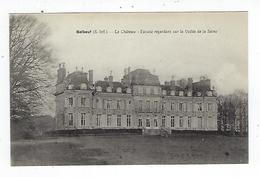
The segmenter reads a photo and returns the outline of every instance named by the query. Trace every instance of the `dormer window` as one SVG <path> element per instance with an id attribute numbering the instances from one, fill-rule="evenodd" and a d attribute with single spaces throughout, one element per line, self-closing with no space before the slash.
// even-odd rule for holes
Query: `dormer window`
<path id="1" fill-rule="evenodd" d="M 188 97 L 192 96 L 192 92 L 190 91 L 188 91 L 187 96 L 190 96 Z"/>
<path id="2" fill-rule="evenodd" d="M 119 86 L 117 89 L 117 93 L 121 93 L 122 91 L 122 90 Z"/>
<path id="3" fill-rule="evenodd" d="M 197 92 L 197 96 L 201 96 L 201 92 Z"/>
<path id="4" fill-rule="evenodd" d="M 112 88 L 111 87 L 107 87 L 107 92 L 111 93 L 112 92 Z"/>
<path id="5" fill-rule="evenodd" d="M 175 91 L 173 89 L 170 94 L 173 96 L 175 96 Z"/>
<path id="6" fill-rule="evenodd" d="M 101 92 L 102 90 L 101 86 L 97 86 L 96 89 L 98 92 Z"/>
<path id="7" fill-rule="evenodd" d="M 131 92 L 131 88 L 127 88 L 126 93 L 130 94 Z"/>
<path id="8" fill-rule="evenodd" d="M 163 90 L 162 93 L 164 95 L 166 95 L 166 90 Z"/>
<path id="9" fill-rule="evenodd" d="M 179 91 L 179 96 L 183 96 L 184 94 L 184 92 L 183 91 Z"/>
<path id="10" fill-rule="evenodd" d="M 73 88 L 73 84 L 69 84 L 68 87 L 69 90 L 72 90 Z"/>
<path id="11" fill-rule="evenodd" d="M 80 88 L 82 90 L 86 90 L 87 88 L 87 84 L 85 83 L 81 83 Z"/>
<path id="12" fill-rule="evenodd" d="M 207 94 L 207 96 L 212 96 L 212 91 L 208 91 Z"/>

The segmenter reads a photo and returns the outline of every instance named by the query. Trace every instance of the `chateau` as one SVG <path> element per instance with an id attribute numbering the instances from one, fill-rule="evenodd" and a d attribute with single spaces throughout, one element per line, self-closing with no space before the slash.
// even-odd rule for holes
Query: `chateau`
<path id="1" fill-rule="evenodd" d="M 148 70 L 142 69 L 137 69 L 132 71 L 128 68 L 124 70 L 124 75 L 120 82 L 113 80 L 112 73 L 102 81 L 93 81 L 93 69 L 86 72 L 77 70 L 70 74 L 66 74 L 65 63 L 59 64 L 55 96 L 56 96 L 56 126 L 57 130 L 88 129 L 140 129 L 144 133 L 149 133 L 157 134 L 162 130 L 166 130 L 171 133 L 178 130 L 201 131 L 217 131 L 217 111 L 216 94 L 215 90 L 211 88 L 210 80 L 202 76 L 198 82 L 193 82 L 192 78 L 177 80 L 171 79 L 171 81 L 160 84 L 158 76 L 151 74 Z"/>

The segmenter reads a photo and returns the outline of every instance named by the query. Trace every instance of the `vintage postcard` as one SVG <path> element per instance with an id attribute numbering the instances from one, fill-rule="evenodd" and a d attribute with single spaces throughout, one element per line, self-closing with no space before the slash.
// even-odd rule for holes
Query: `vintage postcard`
<path id="1" fill-rule="evenodd" d="M 248 164 L 248 26 L 248 12 L 162 12 L 160 13 L 66 13 L 10 14 L 9 18 L 10 42 L 9 46 L 10 58 L 11 163 L 12 166 L 94 165 L 139 165 L 162 164 Z"/>

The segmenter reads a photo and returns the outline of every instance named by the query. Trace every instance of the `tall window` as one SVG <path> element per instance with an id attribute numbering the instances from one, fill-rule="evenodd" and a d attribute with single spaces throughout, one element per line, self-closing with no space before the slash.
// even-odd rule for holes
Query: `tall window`
<path id="1" fill-rule="evenodd" d="M 68 100 L 69 102 L 69 106 L 72 107 L 73 105 L 73 98 L 71 96 Z"/>
<path id="2" fill-rule="evenodd" d="M 81 100 L 80 104 L 81 102 L 81 107 L 85 107 L 86 105 L 86 98 L 82 97 L 81 96 Z"/>
<path id="3" fill-rule="evenodd" d="M 68 114 L 69 118 L 69 126 L 73 126 L 73 114 L 71 113 Z"/>
<path id="4" fill-rule="evenodd" d="M 158 101 L 154 101 L 154 109 L 156 113 L 158 110 Z"/>
<path id="5" fill-rule="evenodd" d="M 183 103 L 179 103 L 179 111 L 183 111 Z"/>
<path id="6" fill-rule="evenodd" d="M 202 111 L 202 103 L 198 103 L 198 111 Z"/>
<path id="7" fill-rule="evenodd" d="M 171 102 L 171 110 L 174 110 L 174 102 Z"/>
<path id="8" fill-rule="evenodd" d="M 138 105 L 139 111 L 142 111 L 142 100 L 139 100 L 139 107 Z"/>
<path id="9" fill-rule="evenodd" d="M 111 104 L 112 100 L 107 100 L 107 109 L 111 109 Z"/>
<path id="10" fill-rule="evenodd" d="M 121 108 L 120 109 L 121 101 L 122 100 L 117 100 L 117 109 L 120 110 Z"/>
<path id="11" fill-rule="evenodd" d="M 165 127 L 166 125 L 166 121 L 165 116 L 162 116 L 162 127 Z"/>
<path id="12" fill-rule="evenodd" d="M 154 119 L 154 127 L 158 127 L 158 123 L 157 119 Z"/>
<path id="13" fill-rule="evenodd" d="M 81 125 L 84 126 L 85 126 L 86 122 L 85 117 L 86 119 L 86 113 L 81 113 Z"/>
<path id="14" fill-rule="evenodd" d="M 212 103 L 208 103 L 208 110 L 209 112 L 213 110 L 213 104 Z"/>
<path id="15" fill-rule="evenodd" d="M 142 119 L 140 117 L 138 120 L 138 127 L 142 127 Z"/>
<path id="16" fill-rule="evenodd" d="M 166 102 L 163 102 L 162 105 L 162 110 L 166 110 Z"/>
<path id="17" fill-rule="evenodd" d="M 131 125 L 131 115 L 127 115 L 127 127 L 130 127 Z"/>
<path id="18" fill-rule="evenodd" d="M 121 124 L 121 115 L 117 115 L 117 126 L 119 126 L 120 128 Z"/>
<path id="19" fill-rule="evenodd" d="M 101 116 L 99 113 L 97 116 L 96 125 L 99 126 L 100 126 Z"/>
<path id="20" fill-rule="evenodd" d="M 148 113 L 150 110 L 150 101 L 148 99 L 146 102 L 146 107 Z"/>
<path id="21" fill-rule="evenodd" d="M 190 129 L 191 125 L 191 116 L 189 116 L 188 119 L 188 126 Z"/>
<path id="22" fill-rule="evenodd" d="M 174 116 L 171 116 L 171 127 L 172 127 L 176 126 L 174 125 L 175 123 Z"/>
<path id="23" fill-rule="evenodd" d="M 150 127 L 150 119 L 148 117 L 146 120 L 146 127 Z"/>
<path id="24" fill-rule="evenodd" d="M 112 118 L 112 116 L 111 115 L 107 115 L 107 126 L 111 126 Z"/>
<path id="25" fill-rule="evenodd" d="M 182 127 L 183 127 L 183 117 L 179 117 L 179 126 Z"/>

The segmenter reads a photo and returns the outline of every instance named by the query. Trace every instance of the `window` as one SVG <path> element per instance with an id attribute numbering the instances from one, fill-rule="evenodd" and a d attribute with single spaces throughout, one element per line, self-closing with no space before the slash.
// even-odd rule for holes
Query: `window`
<path id="1" fill-rule="evenodd" d="M 154 101 L 154 109 L 156 113 L 158 110 L 158 101 Z"/>
<path id="2" fill-rule="evenodd" d="M 165 117 L 166 116 L 162 116 L 162 127 L 165 127 L 166 126 Z"/>
<path id="3" fill-rule="evenodd" d="M 127 127 L 130 127 L 131 125 L 131 115 L 127 115 Z"/>
<path id="4" fill-rule="evenodd" d="M 138 87 L 138 93 L 141 94 L 143 93 L 143 88 L 142 87 Z"/>
<path id="5" fill-rule="evenodd" d="M 73 126 L 73 114 L 71 113 L 68 114 L 69 118 L 69 126 Z"/>
<path id="6" fill-rule="evenodd" d="M 99 113 L 97 116 L 96 125 L 99 126 L 100 126 L 101 115 Z"/>
<path id="7" fill-rule="evenodd" d="M 111 109 L 111 104 L 112 100 L 107 100 L 107 109 Z"/>
<path id="8" fill-rule="evenodd" d="M 183 127 L 183 117 L 180 117 L 179 120 L 179 126 L 182 127 Z"/>
<path id="9" fill-rule="evenodd" d="M 150 127 L 150 119 L 148 117 L 146 120 L 146 127 Z"/>
<path id="10" fill-rule="evenodd" d="M 85 126 L 86 122 L 85 117 L 86 119 L 86 113 L 81 113 L 81 125 L 84 126 Z"/>
<path id="11" fill-rule="evenodd" d="M 152 86 L 151 91 L 152 96 L 154 93 L 154 88 Z"/>
<path id="12" fill-rule="evenodd" d="M 179 111 L 183 111 L 183 103 L 179 103 Z"/>
<path id="13" fill-rule="evenodd" d="M 202 103 L 198 103 L 198 111 L 202 111 Z"/>
<path id="14" fill-rule="evenodd" d="M 191 117 L 189 115 L 188 120 L 188 126 L 190 129 L 191 125 Z"/>
<path id="15" fill-rule="evenodd" d="M 174 116 L 171 116 L 171 127 L 172 127 L 176 126 L 173 124 L 175 123 Z"/>
<path id="16" fill-rule="evenodd" d="M 122 100 L 117 100 L 117 109 L 120 110 L 121 108 L 120 109 L 121 101 Z"/>
<path id="17" fill-rule="evenodd" d="M 154 127 L 158 127 L 158 123 L 157 119 L 154 119 Z"/>
<path id="18" fill-rule="evenodd" d="M 146 102 L 146 106 L 147 112 L 150 112 L 150 101 L 148 99 Z"/>
<path id="19" fill-rule="evenodd" d="M 138 127 L 142 127 L 142 119 L 140 117 L 138 120 Z"/>
<path id="20" fill-rule="evenodd" d="M 143 93 L 146 94 L 146 89 L 147 88 L 143 87 Z"/>
<path id="21" fill-rule="evenodd" d="M 142 111 L 142 100 L 139 100 L 139 107 L 138 105 L 139 111 Z"/>
<path id="22" fill-rule="evenodd" d="M 208 111 L 212 111 L 213 109 L 213 104 L 212 103 L 208 103 Z"/>
<path id="23" fill-rule="evenodd" d="M 163 102 L 162 106 L 162 110 L 166 110 L 166 102 Z"/>
<path id="24" fill-rule="evenodd" d="M 107 126 L 111 126 L 112 116 L 111 115 L 107 115 Z"/>
<path id="25" fill-rule="evenodd" d="M 171 110 L 174 110 L 174 102 L 171 102 Z"/>
<path id="26" fill-rule="evenodd" d="M 158 92 L 158 88 L 155 87 L 154 90 L 154 94 L 157 95 L 159 91 Z"/>
<path id="27" fill-rule="evenodd" d="M 86 98 L 82 97 L 81 98 L 81 107 L 85 107 L 86 105 Z"/>
<path id="28" fill-rule="evenodd" d="M 73 98 L 71 97 L 67 100 L 69 100 L 69 106 L 72 107 L 73 105 Z"/>
<path id="29" fill-rule="evenodd" d="M 151 93 L 150 87 L 147 87 L 146 90 L 146 94 L 148 95 L 152 94 Z"/>
<path id="30" fill-rule="evenodd" d="M 121 124 L 121 115 L 117 115 L 117 126 L 119 126 L 120 128 Z"/>

